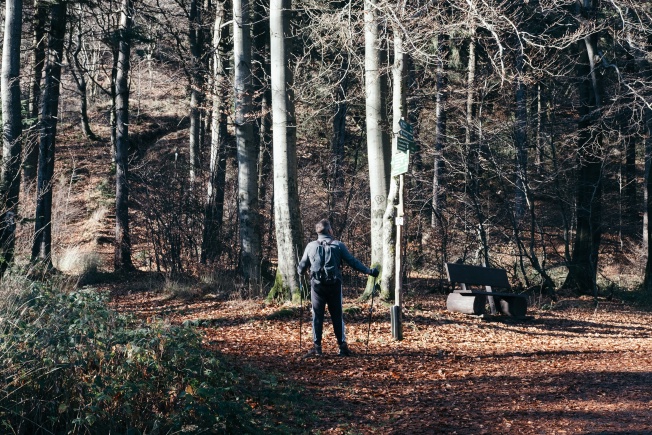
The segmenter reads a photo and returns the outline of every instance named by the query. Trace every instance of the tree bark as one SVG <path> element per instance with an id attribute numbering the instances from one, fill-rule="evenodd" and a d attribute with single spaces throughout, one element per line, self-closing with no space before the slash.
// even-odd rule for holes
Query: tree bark
<path id="1" fill-rule="evenodd" d="M 650 174 L 650 168 L 652 160 L 652 110 L 647 103 L 643 102 L 642 112 L 643 122 L 644 150 L 644 182 L 642 183 L 643 197 L 643 232 L 642 230 L 643 249 L 647 251 L 649 248 L 649 226 L 648 203 L 650 199 L 650 191 L 648 190 Z M 632 55 L 635 60 L 639 75 L 643 75 L 648 81 L 652 75 L 652 66 L 648 59 L 648 54 L 651 48 L 649 39 L 645 40 L 637 39 L 638 33 L 635 29 L 628 29 L 626 35 L 627 42 Z M 647 278 L 650 274 L 647 270 L 652 268 L 652 257 L 648 256 L 648 262 L 646 268 L 646 280 L 644 284 L 645 288 L 652 290 L 652 282 L 648 283 Z M 637 21 L 633 10 L 629 12 L 633 22 Z"/>
<path id="2" fill-rule="evenodd" d="M 535 139 L 536 143 L 535 166 L 536 173 L 540 175 L 544 157 L 543 151 L 544 147 L 543 123 L 544 115 L 544 111 L 543 109 L 544 105 L 542 100 L 544 96 L 543 87 L 540 81 L 536 86 L 536 124 Z"/>
<path id="3" fill-rule="evenodd" d="M 480 117 L 476 117 L 476 65 L 477 61 L 476 54 L 476 31 L 475 27 L 472 23 L 471 32 L 469 43 L 468 51 L 466 103 L 465 143 L 467 158 L 467 177 L 466 184 L 467 194 L 477 221 L 476 226 L 478 241 L 483 264 L 489 267 L 489 260 L 488 239 L 485 226 L 485 219 L 479 195 L 480 181 L 479 177 L 480 173 L 480 141 L 481 131 L 476 132 L 476 124 Z"/>
<path id="4" fill-rule="evenodd" d="M 528 159 L 527 118 L 527 88 L 524 81 L 524 54 L 521 49 L 516 56 L 516 73 L 515 94 L 516 102 L 515 118 L 516 122 L 514 135 L 516 152 L 515 203 L 514 210 L 515 218 L 518 223 L 524 215 L 526 208 L 527 163 Z"/>
<path id="5" fill-rule="evenodd" d="M 649 222 L 649 217 L 652 216 L 652 178 L 651 174 L 652 160 L 652 109 L 644 103 L 643 111 L 644 131 L 644 173 L 643 194 L 643 247 L 647 254 L 647 258 L 643 286 L 644 291 L 649 294 L 652 294 L 652 243 L 650 243 L 652 232 L 652 227 Z M 647 40 L 642 47 L 636 41 L 635 36 L 629 31 L 627 35 L 628 44 L 636 61 L 640 73 L 643 73 L 648 80 L 652 74 L 652 66 L 647 57 L 650 47 L 650 39 Z"/>
<path id="6" fill-rule="evenodd" d="M 116 219 L 114 267 L 116 271 L 127 271 L 133 269 L 131 254 L 131 242 L 129 228 L 129 192 L 128 169 L 129 137 L 129 101 L 130 93 L 128 79 L 130 68 L 131 36 L 134 9 L 133 8 L 133 0 L 123 0 L 120 14 L 118 59 L 116 75 L 116 141 L 115 152 L 116 174 Z"/>
<path id="7" fill-rule="evenodd" d="M 346 65 L 337 72 L 342 75 L 338 83 L 336 94 L 335 113 L 333 117 L 333 136 L 331 142 L 331 162 L 329 170 L 329 178 L 330 182 L 328 203 L 329 219 L 336 233 L 340 233 L 344 226 L 345 222 L 342 222 L 341 215 L 336 209 L 344 197 L 344 184 L 343 169 L 346 133 L 346 119 L 348 108 L 347 96 L 348 78 L 346 77 L 348 66 L 348 60 Z"/>
<path id="8" fill-rule="evenodd" d="M 622 186 L 621 203 L 621 241 L 623 233 L 627 235 L 631 234 L 631 229 L 634 223 L 638 221 L 638 212 L 640 209 L 638 205 L 637 196 L 636 165 L 636 140 L 634 135 L 629 126 L 629 120 L 632 116 L 632 112 L 628 107 L 622 110 L 620 122 L 620 136 L 624 157 L 624 161 L 621 162 L 621 182 Z M 628 104 L 633 105 L 631 101 Z"/>
<path id="9" fill-rule="evenodd" d="M 22 0 L 6 0 L 6 7 L 1 77 L 0 81 L 2 100 L 2 139 L 3 143 L 0 173 L 0 225 L 0 278 L 4 273 L 7 266 L 13 261 L 15 240 L 15 226 L 13 217 L 17 212 L 20 188 L 20 173 L 22 138 L 22 129 L 20 87 L 20 52 L 22 17 Z"/>
<path id="10" fill-rule="evenodd" d="M 201 11 L 200 0 L 190 0 L 189 23 L 189 43 L 191 56 L 190 67 L 190 110 L 189 117 L 190 121 L 189 134 L 190 185 L 193 186 L 200 170 L 200 159 L 201 125 L 202 121 L 201 112 L 201 106 L 204 99 L 203 92 L 204 84 L 201 59 L 202 55 L 202 40 Z"/>
<path id="11" fill-rule="evenodd" d="M 576 196 L 576 229 L 571 262 L 568 266 L 569 272 L 563 285 L 564 288 L 572 289 L 580 294 L 592 294 L 597 297 L 597 277 L 598 255 L 602 232 L 602 212 L 601 207 L 602 185 L 602 150 L 603 130 L 601 117 L 603 94 L 602 76 L 596 63 L 598 34 L 587 35 L 579 44 L 577 69 L 580 103 L 579 109 L 580 119 L 578 127 L 578 174 Z M 583 16 L 590 16 L 592 12 L 587 0 L 583 8 Z"/>
<path id="12" fill-rule="evenodd" d="M 226 18 L 225 0 L 216 2 L 216 14 L 213 31 L 213 68 L 212 85 L 213 95 L 211 125 L 210 165 L 206 197 L 201 259 L 201 263 L 212 262 L 218 259 L 221 251 L 220 236 L 223 223 L 227 149 L 227 121 L 229 90 L 230 86 L 227 79 L 228 57 L 226 46 L 226 40 L 228 36 L 228 28 L 224 25 Z"/>
<path id="13" fill-rule="evenodd" d="M 437 48 L 439 55 L 436 68 L 435 115 L 435 134 L 433 172 L 432 214 L 431 221 L 431 225 L 434 229 L 439 221 L 441 225 L 441 215 L 445 207 L 445 198 L 443 178 L 444 178 L 444 166 L 443 151 L 446 141 L 446 116 L 447 88 L 447 80 L 444 68 L 444 58 L 443 39 L 442 35 L 437 35 Z"/>
<path id="14" fill-rule="evenodd" d="M 391 150 L 390 145 L 386 143 L 383 128 L 385 122 L 383 110 L 383 94 L 381 75 L 381 58 L 378 23 L 376 16 L 376 11 L 377 0 L 364 0 L 365 35 L 365 104 L 367 143 L 371 208 L 371 263 L 373 267 L 383 264 L 383 218 L 386 209 L 389 179 Z M 374 281 L 371 277 L 368 282 L 368 286 Z"/>
<path id="15" fill-rule="evenodd" d="M 251 118 L 252 93 L 251 58 L 251 19 L 250 0 L 233 0 L 234 28 L 234 57 L 235 77 L 234 81 L 235 111 L 235 127 L 237 148 L 238 170 L 238 201 L 240 240 L 240 272 L 246 283 L 260 281 L 260 241 L 258 224 L 259 218 L 257 180 L 258 148 L 253 136 L 253 124 Z"/>
<path id="16" fill-rule="evenodd" d="M 46 45 L 45 30 L 49 9 L 46 2 L 42 0 L 34 0 L 33 45 L 34 45 L 32 55 L 33 72 L 30 79 L 30 96 L 28 106 L 30 124 L 37 124 L 38 122 L 41 97 L 41 91 L 42 75 L 45 62 L 45 49 Z M 39 152 L 38 137 L 34 137 L 30 134 L 24 151 L 23 178 L 24 182 L 32 182 L 37 176 L 37 172 L 39 157 Z"/>
<path id="17" fill-rule="evenodd" d="M 395 203 L 398 198 L 399 188 L 399 176 L 391 176 L 388 196 L 383 219 L 383 247 L 381 287 L 381 295 L 384 300 L 391 300 L 394 296 L 396 290 L 392 284 L 397 279 L 396 270 L 396 219 L 397 215 L 402 214 L 402 209 L 397 212 Z M 394 62 L 392 70 L 392 81 L 393 85 L 392 100 L 393 133 L 392 148 L 392 155 L 398 153 L 397 140 L 400 129 L 399 120 L 407 118 L 406 94 L 405 90 L 406 82 L 405 66 L 407 62 L 403 47 L 403 33 L 399 26 L 394 26 L 393 31 L 394 53 Z"/>
<path id="18" fill-rule="evenodd" d="M 50 5 L 50 32 L 48 38 L 47 63 L 45 67 L 45 76 L 42 99 L 41 110 L 38 174 L 37 180 L 35 226 L 32 250 L 32 261 L 42 260 L 47 266 L 51 268 L 52 230 L 52 203 L 53 177 L 55 158 L 55 143 L 56 139 L 60 90 L 61 68 L 62 63 L 66 22 L 67 2 L 57 2 Z"/>
<path id="19" fill-rule="evenodd" d="M 269 16 L 264 2 L 254 0 L 254 6 L 253 41 L 254 49 L 252 57 L 254 61 L 253 69 L 255 104 L 254 110 L 259 112 L 256 128 L 259 148 L 258 161 L 258 190 L 259 210 L 263 211 L 266 207 L 267 188 L 269 177 L 272 173 L 271 166 L 272 127 L 271 112 L 271 91 L 268 78 L 270 74 L 269 44 L 270 40 Z M 263 235 L 263 223 L 261 220 L 260 231 Z M 273 206 L 272 201 L 269 206 Z"/>
<path id="20" fill-rule="evenodd" d="M 73 50 L 73 33 L 71 30 L 70 39 L 70 46 L 68 52 L 68 57 L 69 69 L 77 86 L 77 89 L 80 100 L 80 123 L 83 134 L 88 139 L 93 140 L 97 140 L 97 136 L 92 131 L 88 114 L 88 101 L 86 75 L 86 70 L 79 58 L 81 52 L 83 47 L 83 29 L 82 25 L 83 17 L 82 4 L 78 5 L 79 14 L 76 24 L 77 31 L 76 38 L 76 42 Z"/>
<path id="21" fill-rule="evenodd" d="M 296 269 L 297 263 L 297 252 L 302 246 L 302 231 L 300 215 L 297 175 L 296 140 L 296 123 L 292 88 L 291 90 L 292 75 L 287 63 L 290 44 L 286 36 L 289 22 L 286 11 L 291 10 L 291 2 L 287 0 L 270 0 L 270 42 L 273 134 L 274 192 L 274 212 L 276 228 L 278 266 L 274 285 L 268 298 L 286 299 L 290 297 L 296 302 L 300 301 L 299 283 Z"/>
<path id="22" fill-rule="evenodd" d="M 644 242 L 647 254 L 647 258 L 643 286 L 644 291 L 648 294 L 652 294 L 652 243 L 649 242 L 652 240 L 652 225 L 649 225 L 649 216 L 652 216 L 652 190 L 652 177 L 650 173 L 650 169 L 652 165 L 652 110 L 648 108 L 644 108 L 646 125 L 645 128 L 647 134 L 645 150 L 645 180 L 644 191 L 645 195 L 644 232 Z"/>
<path id="23" fill-rule="evenodd" d="M 645 250 L 650 250 L 649 235 L 650 230 L 649 219 L 649 204 L 652 199 L 652 190 L 649 189 L 651 175 L 650 170 L 652 166 L 652 109 L 646 108 L 644 109 L 645 125 L 645 130 L 647 133 L 645 140 L 645 145 L 644 150 L 645 158 L 643 196 L 644 196 L 643 233 L 643 246 Z M 648 265 L 646 269 L 650 268 L 652 273 L 652 260 L 648 260 Z M 652 258 L 650 255 L 648 259 Z"/>

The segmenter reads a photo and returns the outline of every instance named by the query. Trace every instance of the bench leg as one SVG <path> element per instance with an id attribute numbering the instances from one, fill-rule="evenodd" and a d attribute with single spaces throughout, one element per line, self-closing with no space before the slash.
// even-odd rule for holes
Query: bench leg
<path id="1" fill-rule="evenodd" d="M 499 303 L 501 312 L 506 315 L 519 318 L 525 317 L 527 310 L 527 300 L 522 297 L 506 297 L 502 296 L 504 297 L 500 297 Z"/>

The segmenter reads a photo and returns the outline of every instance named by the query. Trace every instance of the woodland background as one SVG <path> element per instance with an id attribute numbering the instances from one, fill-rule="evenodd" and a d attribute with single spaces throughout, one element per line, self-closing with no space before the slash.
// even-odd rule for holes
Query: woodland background
<path id="1" fill-rule="evenodd" d="M 159 433 L 184 432 L 373 433 L 391 426 L 397 433 L 442 432 L 469 433 L 646 433 L 649 427 L 649 314 L 639 310 L 652 294 L 649 216 L 652 150 L 652 2 L 630 0 L 417 0 L 401 1 L 177 0 L 35 1 L 4 0 L 2 66 L 2 163 L 0 175 L 0 375 L 0 425 L 13 433 Z M 389 341 L 386 306 L 373 307 L 371 279 L 345 271 L 346 320 L 356 358 L 326 358 L 310 366 L 295 358 L 307 344 L 309 315 L 302 302 L 296 261 L 319 219 L 331 218 L 336 234 L 363 263 L 381 268 L 381 298 L 393 301 L 398 179 L 390 174 L 400 118 L 413 125 L 415 144 L 405 178 L 401 276 L 405 293 L 405 341 Z M 446 261 L 506 268 L 515 291 L 528 294 L 532 319 L 523 323 L 487 323 L 444 310 Z"/>
<path id="2" fill-rule="evenodd" d="M 506 267 L 518 288 L 552 291 L 561 287 L 586 295 L 613 286 L 635 287 L 643 283 L 647 249 L 647 189 L 650 155 L 650 4 L 632 1 L 424 2 L 305 2 L 301 4 L 159 0 L 155 2 L 7 2 L 3 79 L 4 116 L 3 181 L 5 224 L 6 260 L 16 255 L 58 264 L 66 250 L 82 248 L 66 229 L 73 221 L 115 219 L 115 270 L 146 266 L 171 276 L 234 271 L 247 286 L 253 282 L 266 294 L 265 283 L 277 282 L 269 296 L 285 298 L 298 287 L 291 263 L 312 234 L 313 223 L 329 216 L 337 233 L 359 258 L 382 267 L 384 297 L 392 295 L 395 180 L 389 173 L 397 129 L 392 127 L 402 117 L 414 126 L 418 152 L 412 152 L 405 185 L 406 217 L 403 273 L 441 278 L 446 260 Z M 111 168 L 91 167 L 81 159 L 87 149 L 100 146 L 112 156 Z M 73 211 L 67 198 L 80 186 L 89 187 L 94 184 L 96 197 Z M 110 242 L 109 233 L 93 242 Z M 54 150 L 68 145 L 66 154 Z"/>

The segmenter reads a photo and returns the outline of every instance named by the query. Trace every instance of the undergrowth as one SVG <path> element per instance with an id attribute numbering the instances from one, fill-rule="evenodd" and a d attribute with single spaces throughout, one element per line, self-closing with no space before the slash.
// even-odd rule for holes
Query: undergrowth
<path id="1" fill-rule="evenodd" d="M 173 326 L 157 320 L 140 321 L 109 309 L 107 296 L 90 289 L 64 292 L 47 283 L 24 280 L 20 282 L 21 292 L 16 291 L 0 307 L 0 432 L 7 433 L 77 434 L 82 433 L 106 434 L 111 433 L 255 433 L 273 430 L 255 415 L 247 401 L 251 400 L 242 382 L 243 374 L 203 347 L 201 337 L 195 328 L 188 326 Z"/>

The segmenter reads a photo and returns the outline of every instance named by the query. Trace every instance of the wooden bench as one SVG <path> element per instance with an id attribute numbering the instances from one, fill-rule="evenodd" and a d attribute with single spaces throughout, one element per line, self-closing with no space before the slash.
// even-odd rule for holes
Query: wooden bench
<path id="1" fill-rule="evenodd" d="M 496 315 L 498 310 L 508 316 L 520 318 L 525 317 L 527 309 L 527 296 L 505 292 L 493 292 L 494 288 L 511 290 L 505 269 L 490 268 L 452 263 L 446 263 L 446 270 L 453 292 L 448 295 L 447 302 L 447 310 L 467 314 L 484 315 L 486 307 L 488 301 L 492 315 Z M 459 284 L 460 288 L 456 290 L 456 284 Z"/>

